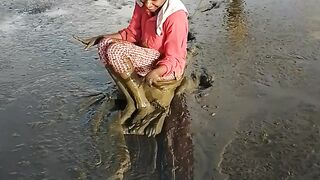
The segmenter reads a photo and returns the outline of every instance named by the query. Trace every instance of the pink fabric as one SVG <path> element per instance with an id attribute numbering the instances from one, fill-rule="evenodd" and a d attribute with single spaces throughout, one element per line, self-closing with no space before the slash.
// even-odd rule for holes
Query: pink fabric
<path id="1" fill-rule="evenodd" d="M 166 73 L 162 76 L 165 76 L 173 73 L 177 77 L 181 77 L 184 71 L 186 63 L 187 45 L 188 23 L 186 11 L 180 10 L 170 15 L 166 20 L 163 25 L 163 30 L 161 35 L 159 37 L 156 33 L 156 16 L 151 16 L 145 8 L 140 6 L 136 4 L 132 18 L 130 23 L 128 27 L 120 31 L 119 32 L 123 40 L 129 41 L 138 45 L 156 50 L 160 52 L 161 56 L 156 64 L 165 66 L 167 69 Z"/>

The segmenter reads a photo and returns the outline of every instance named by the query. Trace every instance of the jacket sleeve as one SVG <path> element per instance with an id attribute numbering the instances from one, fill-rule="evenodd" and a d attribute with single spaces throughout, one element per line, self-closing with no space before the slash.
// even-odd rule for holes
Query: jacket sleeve
<path id="1" fill-rule="evenodd" d="M 124 29 L 119 31 L 120 36 L 121 34 L 122 39 L 133 43 L 137 43 L 140 41 L 141 37 L 141 18 L 143 9 L 136 3 L 135 6 L 134 10 L 130 23 L 128 27 Z"/>
<path id="2" fill-rule="evenodd" d="M 163 58 L 158 61 L 156 65 L 164 65 L 167 69 L 166 73 L 162 75 L 165 76 L 173 73 L 177 76 L 181 76 L 184 72 L 185 67 L 186 63 L 187 45 L 188 24 L 187 15 L 183 10 L 174 13 L 168 17 L 163 25 L 163 31 L 165 38 L 163 47 L 164 49 Z"/>

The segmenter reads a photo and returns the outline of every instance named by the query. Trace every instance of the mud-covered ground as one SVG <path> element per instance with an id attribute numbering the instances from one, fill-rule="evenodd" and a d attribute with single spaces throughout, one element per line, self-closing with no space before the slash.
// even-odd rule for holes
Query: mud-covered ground
<path id="1" fill-rule="evenodd" d="M 193 179 L 320 179 L 320 146 L 318 142 L 320 135 L 320 80 L 318 76 L 320 72 L 320 6 L 318 0 L 268 0 L 264 1 L 246 0 L 219 1 L 216 5 L 213 1 L 199 0 L 183 0 L 190 12 L 190 29 L 196 38 L 192 43 L 197 46 L 197 54 L 188 66 L 192 71 L 205 72 L 215 77 L 213 87 L 188 95 L 186 100 L 190 114 L 191 130 L 193 149 Z M 94 115 L 95 109 L 91 107 L 79 112 L 80 107 L 84 106 L 88 95 L 103 92 L 107 95 L 112 93 L 115 88 L 110 78 L 98 61 L 95 49 L 83 51 L 79 43 L 72 39 L 72 35 L 91 36 L 115 31 L 127 25 L 133 6 L 133 1 L 97 0 L 66 1 L 58 0 L 1 0 L 0 5 L 0 172 L 0 179 L 106 179 L 116 174 L 124 165 L 126 153 L 124 146 L 125 142 L 117 124 L 111 120 L 112 113 L 107 114 L 103 123 L 102 136 L 93 136 L 90 132 L 90 120 Z"/>

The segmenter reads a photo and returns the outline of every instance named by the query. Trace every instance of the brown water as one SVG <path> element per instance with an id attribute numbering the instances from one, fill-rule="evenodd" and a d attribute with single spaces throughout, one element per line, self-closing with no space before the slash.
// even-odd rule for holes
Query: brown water
<path id="1" fill-rule="evenodd" d="M 320 81 L 318 77 L 320 69 L 320 6 L 317 0 L 268 0 L 264 1 L 250 0 L 237 0 L 221 2 L 220 7 L 203 12 L 210 5 L 210 1 L 199 1 L 183 0 L 190 11 L 190 28 L 195 34 L 198 51 L 189 69 L 199 72 L 204 71 L 215 76 L 214 87 L 187 96 L 187 106 L 190 116 L 193 150 L 193 179 L 276 179 L 319 179 L 320 165 L 319 125 L 320 109 Z M 86 95 L 102 92 L 112 94 L 114 86 L 97 59 L 96 51 L 83 51 L 78 43 L 72 40 L 72 35 L 89 36 L 115 31 L 126 25 L 130 17 L 133 1 L 94 0 L 71 1 L 49 0 L 2 0 L 0 9 L 0 179 L 106 179 L 117 173 L 120 167 L 125 168 L 126 155 L 125 140 L 112 118 L 113 114 L 106 114 L 99 137 L 90 134 L 90 120 L 99 104 L 82 112 L 78 112 L 80 104 L 87 100 Z M 127 176 L 130 180 L 144 176 L 145 171 L 135 171 Z M 154 141 L 148 144 L 152 149 Z M 177 157 L 183 157 L 179 151 Z"/>

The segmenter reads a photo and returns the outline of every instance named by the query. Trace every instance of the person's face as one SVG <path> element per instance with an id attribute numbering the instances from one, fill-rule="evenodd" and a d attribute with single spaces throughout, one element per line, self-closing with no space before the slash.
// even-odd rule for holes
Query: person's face
<path id="1" fill-rule="evenodd" d="M 167 1 L 165 0 L 142 0 L 143 4 L 144 4 L 145 8 L 151 12 L 155 12 Z"/>

